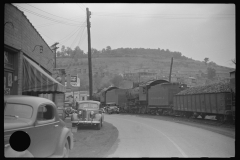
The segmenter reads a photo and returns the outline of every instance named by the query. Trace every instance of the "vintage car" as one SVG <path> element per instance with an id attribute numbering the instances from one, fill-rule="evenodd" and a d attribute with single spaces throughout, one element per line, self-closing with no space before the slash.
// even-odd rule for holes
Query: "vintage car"
<path id="1" fill-rule="evenodd" d="M 116 104 L 117 103 L 111 102 L 113 103 L 107 103 L 106 105 L 108 114 L 116 113 L 119 114 L 119 109 Z"/>
<path id="2" fill-rule="evenodd" d="M 96 101 L 89 100 L 85 101 L 80 101 L 79 100 L 78 105 L 76 109 L 76 112 L 72 114 L 71 119 L 72 127 L 78 127 L 78 128 L 82 125 L 91 125 L 96 126 L 97 129 L 100 130 L 102 126 L 104 119 L 104 114 L 103 114 L 101 109 L 100 108 L 100 102 Z"/>
<path id="3" fill-rule="evenodd" d="M 65 123 L 59 118 L 58 112 L 56 106 L 52 101 L 45 98 L 30 96 L 22 96 L 18 95 L 14 96 L 13 95 L 9 96 L 4 96 L 4 139 L 5 153 L 5 157 L 23 157 L 27 156 L 38 157 L 68 157 L 70 151 L 73 147 L 73 134 L 70 129 L 66 127 Z M 16 151 L 11 148 L 10 139 L 12 134 L 17 131 L 21 131 L 25 132 L 29 135 L 30 139 L 30 146 L 25 151 L 21 152 Z"/>

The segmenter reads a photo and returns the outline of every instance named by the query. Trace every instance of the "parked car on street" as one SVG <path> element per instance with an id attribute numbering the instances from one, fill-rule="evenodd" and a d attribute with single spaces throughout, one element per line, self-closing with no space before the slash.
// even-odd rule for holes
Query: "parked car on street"
<path id="1" fill-rule="evenodd" d="M 107 103 L 106 105 L 108 114 L 109 113 L 110 114 L 115 113 L 119 114 L 119 107 L 117 107 L 116 103 L 112 102 L 113 103 Z"/>
<path id="2" fill-rule="evenodd" d="M 100 102 L 96 101 L 88 100 L 86 101 L 79 101 L 78 104 L 76 112 L 72 114 L 71 119 L 72 127 L 79 127 L 82 125 L 89 125 L 96 126 L 97 129 L 100 130 L 102 126 L 104 119 L 104 114 L 103 114 L 101 109 L 100 108 Z"/>
<path id="3" fill-rule="evenodd" d="M 5 153 L 5 157 L 17 157 L 21 156 L 44 157 L 68 157 L 70 151 L 73 147 L 73 134 L 70 129 L 66 127 L 65 123 L 59 117 L 58 112 L 56 106 L 52 101 L 45 98 L 30 96 L 10 95 L 12 96 L 4 96 L 4 139 Z M 15 151 L 12 149 L 9 141 L 12 134 L 17 131 L 24 131 L 29 135 L 30 139 L 30 145 L 28 149 L 24 153 Z"/>

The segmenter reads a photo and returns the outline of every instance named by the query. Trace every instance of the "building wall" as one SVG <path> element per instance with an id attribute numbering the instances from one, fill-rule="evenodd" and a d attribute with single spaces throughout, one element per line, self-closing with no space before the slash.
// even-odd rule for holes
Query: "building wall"
<path id="1" fill-rule="evenodd" d="M 18 72 L 18 83 L 17 81 L 18 85 L 18 95 L 22 95 L 22 79 L 23 71 L 22 67 L 19 67 Z M 18 61 L 18 65 L 21 66 L 22 66 L 23 60 L 23 54 L 20 50 L 18 57 L 19 55 Z"/>
<path id="2" fill-rule="evenodd" d="M 12 47 L 17 49 L 21 49 L 21 51 L 43 67 L 43 68 L 51 73 L 54 66 L 52 62 L 54 62 L 54 54 L 51 49 L 37 31 L 34 27 L 29 21 L 22 11 L 21 11 L 11 4 L 5 4 L 4 21 L 4 44 L 5 44 Z M 43 51 L 44 52 L 40 53 L 40 47 L 35 45 L 43 45 Z M 5 23 L 8 22 L 12 22 L 12 23 L 14 27 L 12 27 L 10 23 Z M 34 48 L 35 46 L 36 46 L 35 51 Z"/>

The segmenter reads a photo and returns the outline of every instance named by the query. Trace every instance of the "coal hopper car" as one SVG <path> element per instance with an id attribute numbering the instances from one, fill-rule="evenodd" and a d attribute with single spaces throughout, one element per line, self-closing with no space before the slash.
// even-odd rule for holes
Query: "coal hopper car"
<path id="1" fill-rule="evenodd" d="M 232 96 L 229 82 L 220 82 L 212 84 L 203 86 L 193 87 L 180 92 L 174 96 L 173 107 L 174 105 L 173 111 L 174 109 L 175 114 L 182 116 L 189 117 L 196 117 L 200 116 L 204 119 L 207 115 L 215 116 L 217 120 L 222 121 L 224 121 L 230 118 L 231 119 L 233 118 L 232 101 Z"/>

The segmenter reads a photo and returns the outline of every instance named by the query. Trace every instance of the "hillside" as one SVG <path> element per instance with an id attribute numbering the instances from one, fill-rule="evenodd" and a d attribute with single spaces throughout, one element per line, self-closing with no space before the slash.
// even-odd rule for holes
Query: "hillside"
<path id="1" fill-rule="evenodd" d="M 104 82 L 108 81 L 112 78 L 117 74 L 130 73 L 136 73 L 140 71 L 144 71 L 154 73 L 156 73 L 158 77 L 168 77 L 170 71 L 171 57 L 173 57 L 173 61 L 172 74 L 173 77 L 184 77 L 182 78 L 194 77 L 200 80 L 199 83 L 203 84 L 206 80 L 207 68 L 209 67 L 213 68 L 216 72 L 215 80 L 219 80 L 224 79 L 229 77 L 229 72 L 235 69 L 217 65 L 213 62 L 206 63 L 188 58 L 184 56 L 179 52 L 172 52 L 168 50 L 154 49 L 143 49 L 120 48 L 115 50 L 107 49 L 109 50 L 97 51 L 93 52 L 92 56 L 93 74 L 95 78 L 101 75 L 99 79 L 105 79 Z M 88 70 L 88 60 L 86 54 L 79 55 L 75 54 L 74 56 L 68 57 L 57 57 L 57 68 L 69 68 L 68 72 L 75 72 L 72 74 L 78 74 L 84 81 L 88 82 L 88 74 L 83 73 L 83 69 Z"/>

